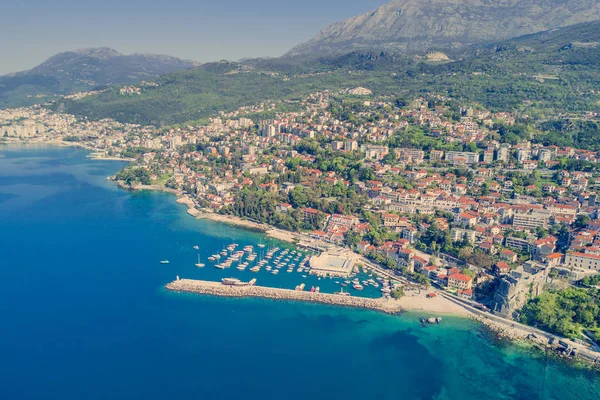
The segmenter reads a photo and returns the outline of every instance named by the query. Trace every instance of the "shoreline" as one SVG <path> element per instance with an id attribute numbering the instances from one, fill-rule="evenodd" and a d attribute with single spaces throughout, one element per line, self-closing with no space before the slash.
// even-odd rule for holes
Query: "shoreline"
<path id="1" fill-rule="evenodd" d="M 62 140 L 52 140 L 48 139 L 36 140 L 18 139 L 14 140 L 10 138 L 2 143 L 4 144 L 31 145 L 47 145 L 59 147 L 78 147 L 90 151 L 90 153 L 86 157 L 93 160 L 110 161 L 117 161 L 130 162 L 135 161 L 135 159 L 118 157 L 119 156 L 110 156 L 106 155 L 106 150 L 95 148 L 84 144 L 80 142 L 69 142 Z"/>
<path id="2" fill-rule="evenodd" d="M 165 286 L 167 290 L 225 297 L 252 297 L 279 300 L 300 301 L 374 310 L 390 314 L 396 314 L 405 311 L 456 316 L 476 321 L 498 340 L 503 340 L 532 347 L 543 351 L 547 344 L 547 336 L 555 336 L 547 332 L 532 337 L 534 328 L 515 324 L 511 326 L 493 320 L 494 315 L 487 316 L 439 296 L 434 299 L 421 300 L 424 295 L 405 296 L 398 300 L 380 298 L 374 299 L 355 296 L 342 296 L 325 293 L 298 292 L 293 290 L 253 286 L 253 290 L 227 286 L 214 282 L 209 285 L 183 284 L 195 281 L 183 279 L 169 283 Z M 198 210 L 194 201 L 180 190 L 171 189 L 160 185 L 140 185 L 130 186 L 121 181 L 116 181 L 113 176 L 106 179 L 114 181 L 120 188 L 135 191 L 139 190 L 158 191 L 177 195 L 176 203 L 186 205 L 188 214 L 198 219 L 205 219 L 263 233 L 272 238 L 290 243 L 296 244 L 303 238 L 302 234 L 282 230 L 266 224 L 243 219 L 236 216 L 221 214 L 206 210 Z M 32 145 L 37 144 L 64 147 L 78 147 L 90 151 L 88 158 L 92 160 L 123 161 L 130 162 L 134 160 L 99 155 L 94 153 L 102 153 L 106 151 L 86 146 L 77 142 L 65 142 L 61 140 L 41 140 L 37 141 L 11 140 L 2 143 Z M 596 367 L 596 363 L 588 357 L 577 356 L 577 360 L 589 366 Z M 559 355 L 563 361 L 571 360 Z"/>
<path id="3" fill-rule="evenodd" d="M 397 300 L 393 299 L 360 297 L 361 296 L 345 296 L 329 293 L 301 291 L 263 286 L 236 286 L 224 285 L 219 282 L 188 279 L 179 279 L 165 285 L 166 289 L 176 292 L 183 292 L 221 297 L 238 298 L 255 298 L 296 301 L 311 303 L 315 303 L 378 311 L 390 314 L 396 314 L 407 311 L 412 312 L 422 312 L 429 315 L 434 314 L 439 315 L 461 317 L 468 318 L 468 312 L 458 306 L 454 307 L 443 298 L 427 299 L 423 296 L 407 297 Z"/>

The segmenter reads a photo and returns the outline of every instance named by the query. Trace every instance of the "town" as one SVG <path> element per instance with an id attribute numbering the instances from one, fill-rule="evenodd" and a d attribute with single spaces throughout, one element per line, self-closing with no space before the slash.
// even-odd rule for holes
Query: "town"
<path id="1" fill-rule="evenodd" d="M 426 286 L 431 284 L 482 309 L 535 324 L 541 323 L 525 316 L 526 303 L 548 291 L 600 285 L 600 210 L 595 181 L 600 171 L 597 151 L 554 144 L 547 134 L 528 128 L 526 117 L 504 112 L 492 112 L 474 104 L 461 104 L 451 98 L 430 94 L 411 100 L 372 97 L 370 89 L 356 88 L 338 92 L 319 92 L 302 99 L 247 106 L 194 124 L 160 128 L 121 123 L 111 120 L 89 121 L 38 106 L 0 111 L 0 137 L 2 141 L 59 142 L 75 144 L 94 150 L 96 156 L 134 160 L 115 178 L 128 187 L 163 187 L 182 192 L 198 212 L 233 216 L 303 234 L 316 242 L 350 248 L 373 262 Z M 574 327 L 545 326 L 558 333 L 568 334 Z M 577 117 L 597 121 L 599 115 L 585 114 Z M 135 95 L 136 90 L 128 87 L 121 95 Z"/>

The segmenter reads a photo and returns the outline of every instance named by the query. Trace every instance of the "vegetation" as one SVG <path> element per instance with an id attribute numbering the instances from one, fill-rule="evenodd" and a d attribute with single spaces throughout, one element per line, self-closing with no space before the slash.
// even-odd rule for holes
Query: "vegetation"
<path id="1" fill-rule="evenodd" d="M 550 39 L 547 34 L 533 35 L 505 42 L 486 48 L 472 48 L 455 55 L 456 62 L 431 64 L 412 57 L 384 53 L 372 54 L 353 53 L 340 57 L 308 61 L 299 59 L 255 60 L 244 64 L 229 62 L 210 63 L 192 70 L 167 74 L 157 79 L 158 87 L 141 87 L 141 95 L 123 97 L 117 87 L 76 101 L 56 102 L 53 107 L 64 107 L 65 111 L 95 119 L 111 117 L 123 122 L 162 125 L 169 125 L 191 121 L 267 100 L 292 99 L 326 89 L 333 90 L 362 86 L 371 89 L 375 96 L 388 96 L 401 104 L 425 93 L 435 93 L 453 98 L 458 101 L 479 103 L 493 111 L 525 111 L 530 117 L 525 123 L 532 123 L 536 119 L 543 121 L 540 128 L 544 135 L 533 139 L 551 143 L 577 145 L 584 148 L 597 146 L 593 138 L 599 127 L 594 123 L 549 118 L 560 113 L 600 110 L 596 89 L 600 83 L 600 72 L 597 68 L 600 57 L 600 47 L 572 45 L 573 43 L 600 41 L 600 23 L 575 26 L 553 32 Z M 536 132 L 523 124 L 512 128 L 500 127 L 501 140 L 508 142 Z M 339 115 L 351 120 L 351 115 Z"/>
<path id="2" fill-rule="evenodd" d="M 546 292 L 539 296 L 528 301 L 522 309 L 520 318 L 521 322 L 547 330 L 551 332 L 571 338 L 581 337 L 583 329 L 596 330 L 600 325 L 600 316 L 599 291 L 595 289 L 588 289 L 568 288 L 563 290 Z"/>
<path id="3" fill-rule="evenodd" d="M 133 185 L 137 183 L 140 183 L 144 185 L 149 185 L 151 182 L 150 174 L 147 169 L 130 167 L 124 169 L 117 174 L 116 179 L 124 182 L 129 185 Z"/>
<path id="4" fill-rule="evenodd" d="M 403 289 L 402 287 L 398 287 L 393 290 L 392 289 L 391 295 L 394 299 L 398 299 L 402 298 L 405 294 Z"/>

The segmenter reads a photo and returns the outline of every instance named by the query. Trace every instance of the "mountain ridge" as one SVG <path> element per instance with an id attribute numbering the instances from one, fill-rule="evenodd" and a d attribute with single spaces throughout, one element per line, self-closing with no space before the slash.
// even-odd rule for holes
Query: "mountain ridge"
<path id="1" fill-rule="evenodd" d="M 312 39 L 291 49 L 284 57 L 303 56 L 310 56 L 376 49 L 409 53 L 422 53 L 430 50 L 459 48 L 470 45 L 503 40 L 576 24 L 600 20 L 600 3 L 594 0 L 502 0 L 498 1 L 480 0 L 394 0 L 369 12 L 330 25 L 322 30 Z"/>
<path id="2" fill-rule="evenodd" d="M 154 79 L 163 74 L 196 67 L 202 64 L 196 62 L 165 55 L 147 54 L 136 53 L 128 55 L 122 54 L 108 47 L 86 48 L 58 53 L 36 66 L 28 70 L 0 76 L 0 106 L 15 106 L 32 104 L 42 99 L 50 99 L 56 95 L 64 95 L 79 91 L 84 91 L 107 86 L 134 83 L 144 80 Z"/>

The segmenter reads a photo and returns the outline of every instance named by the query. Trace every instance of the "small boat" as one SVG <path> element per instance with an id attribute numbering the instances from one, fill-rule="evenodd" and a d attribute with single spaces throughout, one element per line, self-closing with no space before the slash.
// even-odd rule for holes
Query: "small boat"
<path id="1" fill-rule="evenodd" d="M 215 267 L 219 269 L 224 269 L 227 267 L 223 264 L 216 264 Z"/>
<path id="2" fill-rule="evenodd" d="M 197 246 L 193 246 L 193 247 L 195 250 L 199 250 L 199 246 L 195 245 Z"/>
<path id="3" fill-rule="evenodd" d="M 264 248 L 265 247 L 265 243 L 264 245 L 261 240 L 260 240 L 258 244 L 256 245 L 260 248 Z"/>
<path id="4" fill-rule="evenodd" d="M 275 275 L 279 273 L 279 270 L 277 269 L 273 270 L 270 272 Z"/>
<path id="5" fill-rule="evenodd" d="M 260 267 L 258 266 L 254 266 L 256 267 L 253 267 L 249 270 L 252 272 L 258 272 L 260 271 Z"/>
<path id="6" fill-rule="evenodd" d="M 356 290 L 363 290 L 364 287 L 361 284 L 357 283 L 358 284 L 354 284 L 353 287 Z"/>
<path id="7" fill-rule="evenodd" d="M 169 264 L 169 260 L 163 260 L 159 262 L 161 263 L 159 264 Z"/>
<path id="8" fill-rule="evenodd" d="M 198 253 L 198 263 L 195 264 L 196 267 L 204 267 L 205 265 L 205 264 L 200 262 L 200 257 Z"/>
<path id="9" fill-rule="evenodd" d="M 344 293 L 343 288 L 342 288 L 340 292 L 334 292 L 334 294 L 339 295 L 346 296 L 350 296 L 350 293 L 349 292 L 345 292 Z"/>

